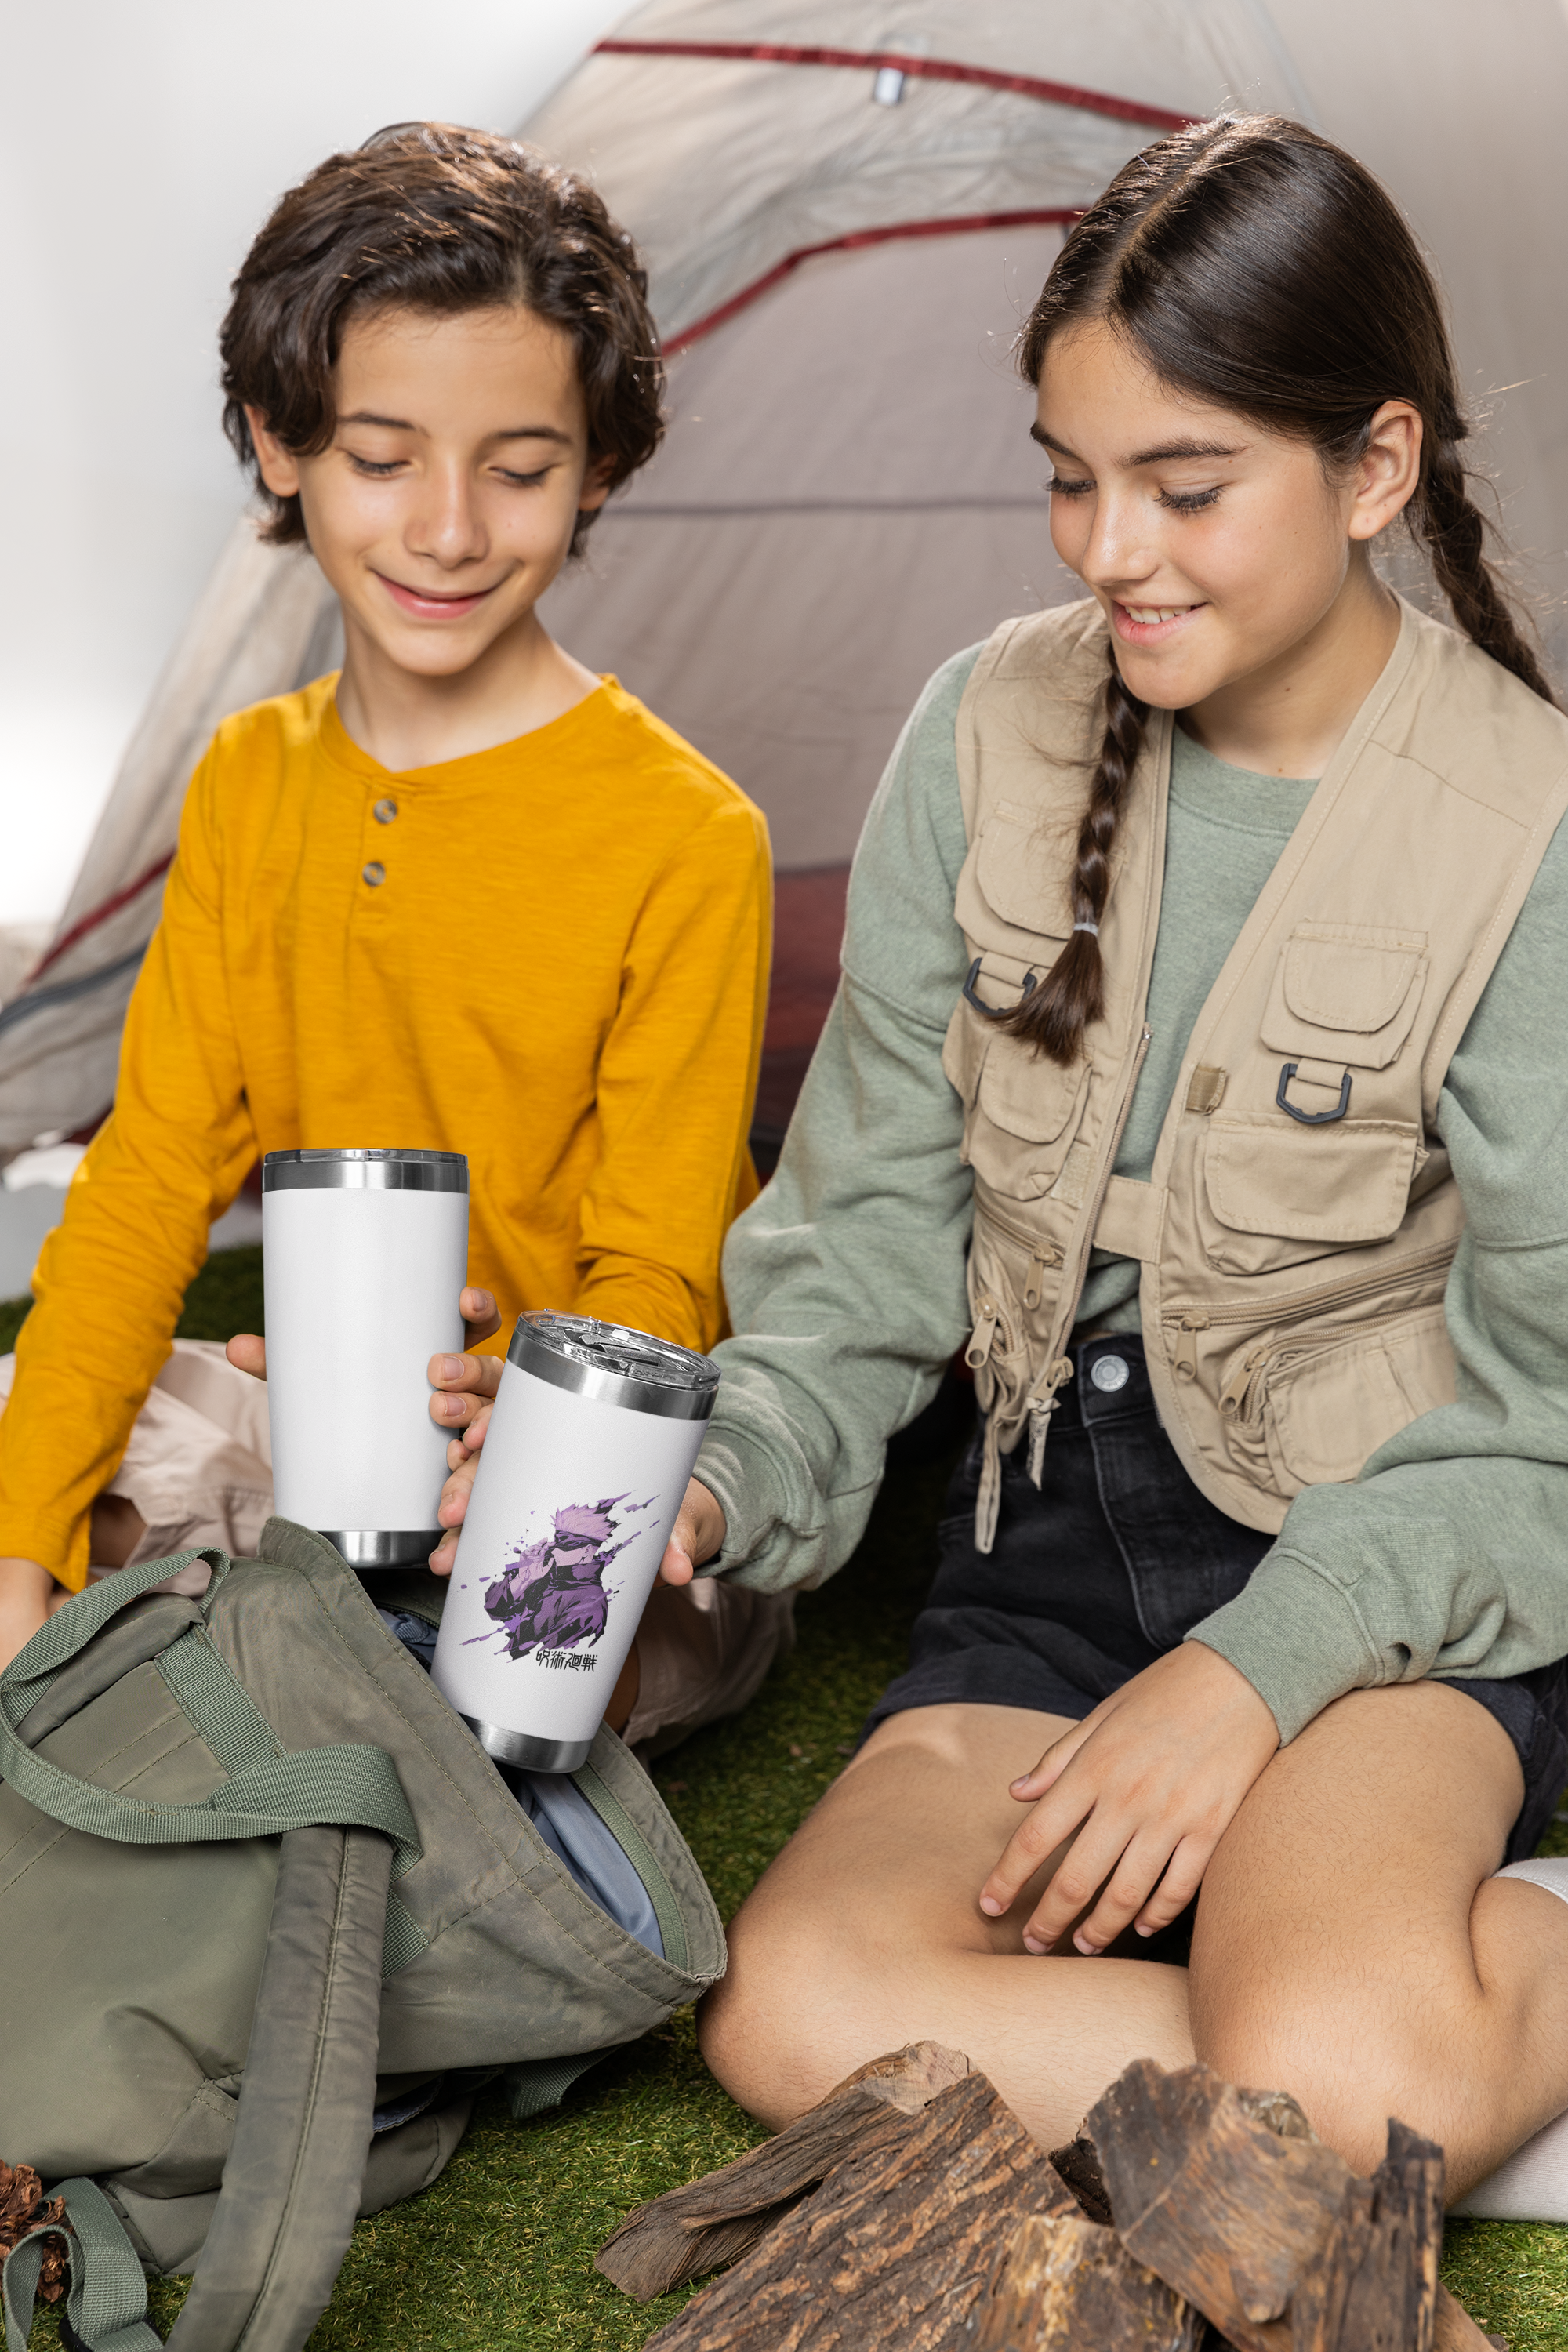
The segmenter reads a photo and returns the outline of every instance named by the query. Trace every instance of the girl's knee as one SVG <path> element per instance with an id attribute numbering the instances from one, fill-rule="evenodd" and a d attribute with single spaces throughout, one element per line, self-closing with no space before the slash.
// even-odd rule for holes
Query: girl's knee
<path id="1" fill-rule="evenodd" d="M 1439 2121 L 1440 2090 L 1431 2079 L 1435 2038 L 1430 2024 L 1394 2014 L 1356 2017 L 1349 2005 L 1300 1988 L 1235 2011 L 1220 2003 L 1194 2019 L 1195 2055 L 1226 2079 L 1250 2089 L 1286 2092 L 1298 2102 L 1317 2137 L 1339 2151 L 1357 2172 L 1369 2173 L 1383 2160 L 1391 2116 L 1429 2134 Z"/>

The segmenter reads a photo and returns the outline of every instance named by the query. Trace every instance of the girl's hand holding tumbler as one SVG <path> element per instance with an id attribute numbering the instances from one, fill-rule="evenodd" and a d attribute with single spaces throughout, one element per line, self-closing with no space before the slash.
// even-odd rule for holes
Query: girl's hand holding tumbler
<path id="1" fill-rule="evenodd" d="M 584 1761 L 636 1634 L 718 1393 L 719 1370 L 708 1358 L 657 1338 L 583 1317 L 536 1312 L 520 1317 L 502 1372 L 465 1517 L 433 1668 L 435 1681 L 494 1758 L 535 1771 L 571 1773 Z"/>

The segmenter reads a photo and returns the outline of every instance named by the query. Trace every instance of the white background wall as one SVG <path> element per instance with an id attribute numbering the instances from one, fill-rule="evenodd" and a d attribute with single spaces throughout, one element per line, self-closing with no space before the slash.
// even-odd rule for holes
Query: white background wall
<path id="1" fill-rule="evenodd" d="M 0 528 L 0 924 L 47 923 L 61 906 L 124 740 L 237 508 L 240 479 L 219 430 L 215 336 L 231 275 L 275 196 L 328 152 L 395 121 L 428 116 L 507 130 L 524 118 L 625 9 L 624 0 L 271 0 L 264 10 L 216 0 L 2 0 L 0 42 L 8 100 L 0 147 L 0 218 L 5 222 L 5 366 L 0 369 L 0 443 L 5 474 Z"/>

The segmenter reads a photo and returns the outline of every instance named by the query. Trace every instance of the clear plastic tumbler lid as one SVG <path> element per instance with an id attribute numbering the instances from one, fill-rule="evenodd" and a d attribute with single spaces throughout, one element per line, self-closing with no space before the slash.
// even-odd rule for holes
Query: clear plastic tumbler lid
<path id="1" fill-rule="evenodd" d="M 673 1419 L 704 1420 L 710 1416 L 721 1378 L 720 1367 L 709 1357 L 631 1328 L 564 1313 L 533 1311 L 519 1317 L 507 1360 L 549 1383 L 593 1401 Z"/>
<path id="2" fill-rule="evenodd" d="M 399 1190 L 467 1194 L 468 1188 L 468 1167 L 465 1154 L 414 1148 L 299 1149 L 267 1152 L 262 1164 L 262 1192 L 304 1189 Z"/>

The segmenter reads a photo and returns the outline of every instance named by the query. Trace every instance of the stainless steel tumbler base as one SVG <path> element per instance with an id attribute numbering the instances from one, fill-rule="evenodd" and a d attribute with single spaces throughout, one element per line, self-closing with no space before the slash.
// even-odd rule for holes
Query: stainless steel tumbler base
<path id="1" fill-rule="evenodd" d="M 462 1719 L 485 1750 L 498 1761 L 536 1772 L 566 1774 L 576 1770 L 586 1761 L 593 1741 L 556 1741 L 523 1735 L 464 1716 Z"/>
<path id="2" fill-rule="evenodd" d="M 438 1528 L 417 1530 L 318 1530 L 355 1569 L 379 1569 L 426 1563 L 445 1532 Z"/>

